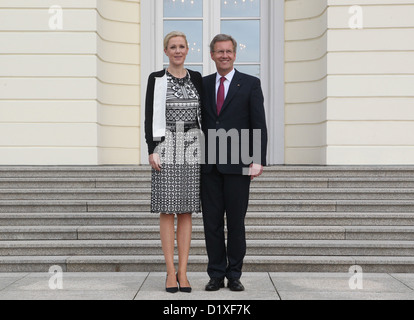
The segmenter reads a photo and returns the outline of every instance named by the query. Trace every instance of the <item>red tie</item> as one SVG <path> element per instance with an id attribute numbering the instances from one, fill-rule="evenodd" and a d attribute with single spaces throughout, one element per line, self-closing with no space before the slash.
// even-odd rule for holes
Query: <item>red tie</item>
<path id="1" fill-rule="evenodd" d="M 219 115 L 223 106 L 225 98 L 225 95 L 224 82 L 226 79 L 225 77 L 221 77 L 220 81 L 220 85 L 218 90 L 217 99 L 217 114 Z"/>

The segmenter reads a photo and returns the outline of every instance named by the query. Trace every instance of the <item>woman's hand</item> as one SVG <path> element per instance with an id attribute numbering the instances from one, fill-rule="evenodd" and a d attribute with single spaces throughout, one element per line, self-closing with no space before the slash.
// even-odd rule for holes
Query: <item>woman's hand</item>
<path id="1" fill-rule="evenodd" d="M 149 156 L 149 162 L 152 168 L 157 171 L 160 172 L 161 170 L 161 163 L 159 154 L 155 153 Z"/>

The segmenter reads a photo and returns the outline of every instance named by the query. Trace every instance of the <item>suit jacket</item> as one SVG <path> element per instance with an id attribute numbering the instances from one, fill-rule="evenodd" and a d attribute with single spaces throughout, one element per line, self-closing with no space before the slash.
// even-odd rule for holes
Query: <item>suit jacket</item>
<path id="1" fill-rule="evenodd" d="M 156 97 L 154 97 L 155 90 L 156 80 L 162 78 L 166 75 L 166 70 L 164 70 L 152 73 L 149 77 L 148 81 L 146 97 L 145 110 L 145 136 L 148 147 L 148 151 L 149 155 L 153 154 L 157 146 L 161 142 L 165 140 L 165 136 L 161 137 L 154 137 L 153 129 L 155 121 L 160 119 L 154 119 L 154 102 Z M 202 96 L 202 77 L 200 73 L 187 69 L 190 75 L 191 81 L 192 81 L 200 96 Z M 166 92 L 162 93 L 166 95 Z"/>
<path id="2" fill-rule="evenodd" d="M 202 128 L 206 139 L 205 156 L 202 172 L 209 173 L 215 163 L 220 172 L 226 174 L 247 174 L 247 169 L 253 162 L 266 166 L 267 148 L 268 143 L 263 94 L 260 79 L 241 73 L 236 70 L 223 106 L 219 116 L 217 115 L 216 90 L 216 73 L 203 78 Z M 216 138 L 215 134 L 220 137 Z"/>

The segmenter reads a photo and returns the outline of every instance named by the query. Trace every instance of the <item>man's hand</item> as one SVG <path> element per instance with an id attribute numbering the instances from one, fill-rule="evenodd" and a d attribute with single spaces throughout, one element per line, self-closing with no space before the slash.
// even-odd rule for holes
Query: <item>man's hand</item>
<path id="1" fill-rule="evenodd" d="M 159 154 L 155 153 L 149 156 L 149 162 L 152 168 L 157 171 L 160 172 L 161 170 L 161 163 Z"/>
<path id="2" fill-rule="evenodd" d="M 262 165 L 256 164 L 251 164 L 250 166 L 249 173 L 250 177 L 251 175 L 251 180 L 260 176 L 261 175 L 262 175 L 264 168 Z"/>

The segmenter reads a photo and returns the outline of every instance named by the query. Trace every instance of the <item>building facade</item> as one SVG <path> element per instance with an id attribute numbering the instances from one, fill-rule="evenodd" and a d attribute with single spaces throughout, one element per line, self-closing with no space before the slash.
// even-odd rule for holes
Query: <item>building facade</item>
<path id="1" fill-rule="evenodd" d="M 148 74 L 166 66 L 161 40 L 168 31 L 179 29 L 187 34 L 190 46 L 188 67 L 207 75 L 215 71 L 207 46 L 216 33 L 231 33 L 239 42 L 236 68 L 261 78 L 265 97 L 269 134 L 269 164 L 346 165 L 414 165 L 414 28 L 414 0 L 124 0 L 0 0 L 0 165 L 137 165 L 147 163 L 147 153 L 143 135 L 143 110 Z"/>

